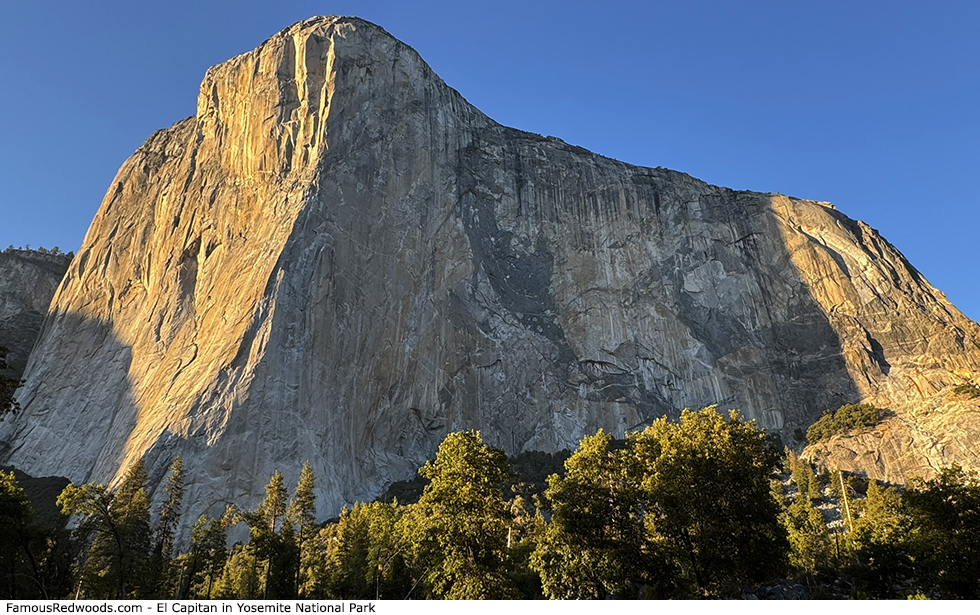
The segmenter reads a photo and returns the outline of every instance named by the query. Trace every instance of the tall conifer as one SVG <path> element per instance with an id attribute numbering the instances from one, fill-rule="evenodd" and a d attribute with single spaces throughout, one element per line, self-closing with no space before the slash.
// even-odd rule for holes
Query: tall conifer
<path id="1" fill-rule="evenodd" d="M 315 485 L 315 475 L 308 459 L 303 466 L 293 499 L 290 503 L 288 515 L 292 524 L 298 525 L 298 532 L 296 538 L 300 561 L 298 562 L 296 580 L 296 592 L 298 596 L 304 584 L 306 572 L 309 567 L 312 554 L 308 552 L 312 549 L 317 530 L 316 526 Z"/>

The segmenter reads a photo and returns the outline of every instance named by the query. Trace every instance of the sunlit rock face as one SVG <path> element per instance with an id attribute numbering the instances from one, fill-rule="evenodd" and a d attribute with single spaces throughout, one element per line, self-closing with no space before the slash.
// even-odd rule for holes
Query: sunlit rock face
<path id="1" fill-rule="evenodd" d="M 805 448 L 803 456 L 821 468 L 859 473 L 873 479 L 890 483 L 906 483 L 911 478 L 934 479 L 942 468 L 957 464 L 969 470 L 980 470 L 980 448 L 976 447 L 980 439 L 980 399 L 957 399 L 947 391 L 922 398 L 917 397 L 893 414 L 887 412 L 885 419 L 875 427 L 837 435 L 828 440 Z"/>
<path id="2" fill-rule="evenodd" d="M 0 253 L 0 345 L 9 350 L 6 359 L 9 369 L 0 375 L 16 379 L 22 375 L 30 352 L 40 331 L 45 314 L 70 262 L 70 258 L 66 254 L 9 248 Z"/>
<path id="3" fill-rule="evenodd" d="M 619 436 L 658 417 L 714 403 L 739 409 L 788 441 L 826 408 L 867 399 L 901 410 L 931 390 L 977 378 L 980 332 L 872 229 L 843 215 L 829 204 L 715 187 L 678 172 L 629 166 L 553 139 L 504 127 L 487 118 L 438 78 L 414 51 L 372 24 L 357 19 L 326 17 L 295 24 L 248 53 L 209 70 L 200 88 L 197 114 L 153 135 L 120 169 L 53 303 L 19 398 L 25 412 L 2 426 L 0 459 L 36 475 L 63 474 L 76 481 L 116 481 L 127 465 L 143 456 L 155 484 L 174 455 L 182 454 L 188 482 L 184 519 L 221 512 L 227 502 L 254 507 L 276 467 L 293 483 L 306 459 L 317 474 L 320 517 L 334 515 L 343 504 L 374 497 L 392 480 L 410 477 L 450 430 L 480 429 L 485 440 L 510 452 L 563 449 L 601 427 Z"/>

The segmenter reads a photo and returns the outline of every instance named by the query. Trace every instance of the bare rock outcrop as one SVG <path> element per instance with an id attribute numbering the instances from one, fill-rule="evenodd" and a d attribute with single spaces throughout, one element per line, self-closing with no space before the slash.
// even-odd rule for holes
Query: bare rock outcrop
<path id="1" fill-rule="evenodd" d="M 410 477 L 449 430 L 480 428 L 486 441 L 510 451 L 564 449 L 600 427 L 618 434 L 662 416 L 714 403 L 736 408 L 788 439 L 827 408 L 866 399 L 902 411 L 946 386 L 976 380 L 980 370 L 980 332 L 873 230 L 823 203 L 715 187 L 679 172 L 630 166 L 564 143 L 496 124 L 440 80 L 412 49 L 362 19 L 326 17 L 295 24 L 248 53 L 210 69 L 200 88 L 197 114 L 153 135 L 120 169 L 53 303 L 27 371 L 20 416 L 0 427 L 0 460 L 36 475 L 63 473 L 73 480 L 117 480 L 128 464 L 143 456 L 155 481 L 175 454 L 182 454 L 187 475 L 187 518 L 222 511 L 226 502 L 255 505 L 275 467 L 293 482 L 306 459 L 316 470 L 321 517 L 336 513 L 342 504 L 373 497 L 391 480 Z"/>
<path id="2" fill-rule="evenodd" d="M 980 399 L 958 399 L 950 396 L 948 390 L 905 407 L 903 411 L 891 415 L 874 427 L 835 436 L 826 441 L 806 447 L 803 457 L 824 468 L 862 474 L 870 478 L 890 483 L 903 484 L 914 478 L 928 480 L 936 477 L 941 468 L 956 464 L 968 470 L 980 471 L 980 449 L 975 445 L 980 439 Z"/>

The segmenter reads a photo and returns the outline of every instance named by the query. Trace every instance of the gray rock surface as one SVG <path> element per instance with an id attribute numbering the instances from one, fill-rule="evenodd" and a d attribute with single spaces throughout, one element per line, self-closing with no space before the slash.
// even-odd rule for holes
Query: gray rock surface
<path id="1" fill-rule="evenodd" d="M 0 253 L 0 346 L 7 348 L 8 371 L 1 375 L 16 379 L 22 375 L 30 352 L 37 338 L 54 294 L 68 267 L 70 259 L 67 255 L 9 248 Z"/>
<path id="2" fill-rule="evenodd" d="M 228 501 L 253 507 L 276 467 L 293 483 L 307 458 L 317 473 L 320 517 L 334 515 L 342 505 L 374 497 L 392 480 L 410 477 L 449 430 L 480 429 L 486 441 L 509 452 L 562 449 L 601 427 L 618 435 L 665 415 L 714 403 L 738 409 L 788 439 L 827 408 L 869 399 L 901 412 L 934 389 L 978 379 L 980 332 L 869 226 L 846 217 L 829 204 L 715 187 L 673 170 L 634 167 L 549 138 L 501 126 L 483 115 L 437 77 L 413 50 L 364 20 L 328 17 L 308 20 L 282 31 L 254 50 L 209 70 L 200 88 L 197 114 L 155 134 L 121 167 L 50 310 L 20 397 L 25 412 L 0 427 L 0 459 L 35 475 L 64 474 L 75 481 L 113 481 L 139 456 L 146 460 L 152 481 L 161 479 L 173 455 L 182 454 L 188 479 L 185 520 L 221 512 Z"/>

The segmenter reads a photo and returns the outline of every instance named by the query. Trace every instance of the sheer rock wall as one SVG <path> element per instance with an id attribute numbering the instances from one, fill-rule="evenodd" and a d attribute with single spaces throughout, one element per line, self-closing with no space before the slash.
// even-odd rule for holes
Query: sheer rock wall
<path id="1" fill-rule="evenodd" d="M 248 53 L 209 70 L 200 88 L 197 114 L 153 135 L 120 169 L 52 305 L 20 395 L 24 413 L 0 427 L 0 459 L 35 475 L 63 474 L 75 481 L 117 481 L 129 463 L 143 456 L 153 481 L 160 481 L 173 455 L 182 454 L 188 482 L 185 519 L 221 512 L 227 502 L 254 506 L 275 467 L 293 482 L 307 459 L 317 473 L 320 516 L 334 515 L 342 505 L 376 496 L 389 481 L 410 477 L 449 430 L 480 429 L 485 440 L 510 452 L 562 449 L 601 427 L 618 435 L 663 415 L 715 403 L 739 409 L 788 440 L 827 408 L 865 399 L 902 410 L 931 390 L 975 379 L 980 371 L 980 329 L 956 310 L 872 229 L 823 203 L 715 187 L 675 171 L 634 167 L 549 138 L 497 125 L 440 80 L 414 51 L 367 21 L 329 17 L 295 24 Z"/>
<path id="2" fill-rule="evenodd" d="M 30 352 L 39 334 L 45 314 L 70 262 L 68 255 L 10 248 L 0 253 L 0 346 L 7 348 L 8 371 L 2 375 L 16 379 L 22 375 Z"/>

